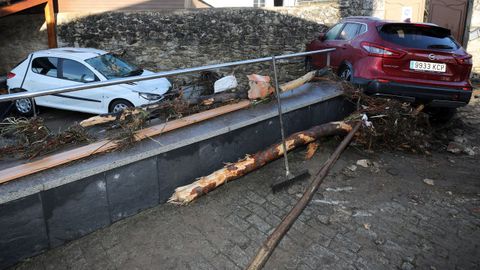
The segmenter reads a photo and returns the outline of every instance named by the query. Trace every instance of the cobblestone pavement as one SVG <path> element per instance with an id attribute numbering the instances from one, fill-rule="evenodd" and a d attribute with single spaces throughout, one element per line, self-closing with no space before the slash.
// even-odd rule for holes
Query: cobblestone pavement
<path id="1" fill-rule="evenodd" d="M 282 241 L 266 265 L 266 269 L 480 269 L 480 156 L 455 155 L 439 150 L 428 156 L 384 152 L 366 153 L 352 145 L 342 156 L 311 202 Z M 282 192 L 271 194 L 269 187 L 282 172 L 283 161 L 279 160 L 243 178 L 229 183 L 186 207 L 164 205 L 153 208 L 82 238 L 33 258 L 17 266 L 18 269 L 241 269 L 246 266 L 266 237 L 280 221 L 303 192 L 306 182 L 297 184 Z M 303 161 L 304 150 L 295 151 L 292 155 L 294 171 L 305 167 L 316 172 L 339 142 L 332 140 L 324 144 L 312 160 Z M 480 107 L 478 103 L 461 110 L 460 116 L 469 120 L 465 135 L 473 145 L 479 145 L 478 127 Z M 365 158 L 375 163 L 367 168 L 359 166 L 353 172 L 348 167 Z"/>

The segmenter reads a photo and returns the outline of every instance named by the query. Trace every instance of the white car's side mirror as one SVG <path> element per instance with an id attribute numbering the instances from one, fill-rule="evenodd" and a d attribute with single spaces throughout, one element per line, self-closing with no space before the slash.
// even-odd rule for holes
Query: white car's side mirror
<path id="1" fill-rule="evenodd" d="M 86 83 L 93 82 L 95 81 L 95 77 L 88 75 L 84 74 L 82 77 L 82 82 Z"/>

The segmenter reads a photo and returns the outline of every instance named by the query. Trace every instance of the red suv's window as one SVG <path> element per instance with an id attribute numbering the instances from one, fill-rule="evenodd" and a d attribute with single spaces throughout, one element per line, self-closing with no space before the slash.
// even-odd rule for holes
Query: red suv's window
<path id="1" fill-rule="evenodd" d="M 327 32 L 325 36 L 325 40 L 333 40 L 337 39 L 338 35 L 344 24 L 342 23 L 340 23 L 334 26 Z"/>
<path id="2" fill-rule="evenodd" d="M 340 40 L 350 40 L 354 38 L 360 29 L 361 25 L 360 24 L 352 23 L 347 23 L 343 29 L 342 30 L 339 37 Z"/>
<path id="3" fill-rule="evenodd" d="M 407 24 L 387 24 L 382 26 L 379 32 L 381 37 L 386 41 L 407 47 L 421 49 L 445 49 L 447 50 L 458 49 L 459 47 L 450 35 L 450 30 L 443 28 L 434 26 Z"/>

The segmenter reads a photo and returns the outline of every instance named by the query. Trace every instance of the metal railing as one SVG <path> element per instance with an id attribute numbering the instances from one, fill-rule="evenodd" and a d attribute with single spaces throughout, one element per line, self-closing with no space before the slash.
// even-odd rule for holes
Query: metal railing
<path id="1" fill-rule="evenodd" d="M 97 82 L 86 83 L 81 85 L 77 85 L 32 92 L 23 92 L 4 95 L 0 95 L 0 102 L 13 101 L 19 99 L 36 97 L 70 92 L 114 85 L 134 82 L 155 79 L 170 76 L 203 71 L 227 67 L 272 61 L 273 64 L 277 60 L 310 55 L 314 54 L 325 53 L 327 54 L 326 65 L 330 66 L 330 53 L 336 49 L 334 48 L 327 49 L 305 52 L 266 57 L 225 63 L 208 65 L 204 66 L 189 68 L 167 71 L 160 72 L 149 75 L 143 75 Z"/>

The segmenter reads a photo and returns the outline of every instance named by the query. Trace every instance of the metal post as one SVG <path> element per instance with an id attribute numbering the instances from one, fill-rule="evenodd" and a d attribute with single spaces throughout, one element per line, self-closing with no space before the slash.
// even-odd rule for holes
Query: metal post
<path id="1" fill-rule="evenodd" d="M 330 52 L 328 52 L 326 58 L 326 67 L 330 67 L 330 60 L 331 62 L 330 57 Z"/>
<path id="2" fill-rule="evenodd" d="M 276 65 L 276 60 L 275 56 L 272 56 L 272 62 L 274 73 L 275 88 L 277 100 L 277 105 L 278 109 L 280 126 L 282 141 L 282 146 L 284 151 L 283 156 L 284 154 L 284 158 L 286 173 L 287 178 L 290 174 L 289 166 L 288 157 L 285 139 L 285 135 L 284 128 L 282 111 L 281 104 L 280 92 L 279 89 L 277 72 Z"/>

